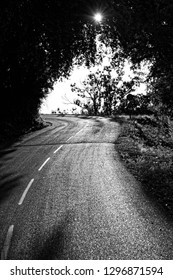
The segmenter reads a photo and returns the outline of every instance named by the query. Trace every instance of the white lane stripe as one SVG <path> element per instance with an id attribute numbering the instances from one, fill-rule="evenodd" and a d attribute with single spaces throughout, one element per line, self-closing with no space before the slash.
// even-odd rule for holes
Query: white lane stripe
<path id="1" fill-rule="evenodd" d="M 66 142 L 67 142 L 72 138 L 75 136 L 71 136 Z"/>
<path id="2" fill-rule="evenodd" d="M 62 144 L 58 149 L 54 151 L 54 154 L 58 152 L 63 146 Z"/>
<path id="3" fill-rule="evenodd" d="M 32 185 L 34 181 L 34 179 L 31 179 L 31 180 L 27 186 L 20 199 L 18 205 L 22 205 L 23 202 L 27 194 L 27 193 Z"/>
<path id="4" fill-rule="evenodd" d="M 67 142 L 72 138 L 76 136 L 78 134 L 84 129 L 82 127 L 82 129 L 75 134 L 75 135 L 70 137 L 66 142 Z"/>
<path id="5" fill-rule="evenodd" d="M 83 129 L 83 127 L 81 130 L 76 133 L 76 135 L 80 133 Z"/>
<path id="6" fill-rule="evenodd" d="M 50 159 L 50 156 L 41 166 L 38 170 L 39 171 L 43 170 L 42 169 L 45 165 Z"/>
<path id="7" fill-rule="evenodd" d="M 1 260 L 6 260 L 8 256 L 8 252 L 10 247 L 11 241 L 13 235 L 14 225 L 11 225 L 8 230 L 4 244 L 3 248 L 1 252 Z"/>

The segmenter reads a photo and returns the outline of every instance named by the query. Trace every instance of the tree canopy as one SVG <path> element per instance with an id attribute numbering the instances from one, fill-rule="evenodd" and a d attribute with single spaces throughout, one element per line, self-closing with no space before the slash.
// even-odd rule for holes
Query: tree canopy
<path id="1" fill-rule="evenodd" d="M 69 0 L 7 0 L 0 2 L 0 89 L 3 100 L 3 105 L 0 112 L 1 118 L 14 120 L 25 119 L 29 122 L 36 115 L 42 99 L 49 91 L 53 86 L 54 82 L 60 77 L 68 75 L 73 65 L 74 59 L 81 61 L 85 60 L 88 65 L 94 63 L 96 48 L 95 36 L 98 31 L 102 33 L 102 39 L 104 43 L 109 42 L 114 49 L 120 43 L 126 57 L 130 57 L 134 63 L 139 63 L 144 60 L 148 60 L 152 62 L 151 73 L 150 72 L 151 79 L 159 89 L 161 88 L 161 102 L 169 104 L 170 99 L 173 104 L 173 57 L 172 53 L 173 49 L 173 0 L 100 0 L 77 0 L 73 1 Z M 99 25 L 93 21 L 94 12 L 100 11 L 103 15 L 103 22 Z M 158 95 L 160 90 L 156 90 Z"/>
<path id="2" fill-rule="evenodd" d="M 91 60 L 95 50 L 94 36 L 93 34 L 95 30 L 92 26 L 90 18 L 86 20 L 88 12 L 86 8 L 84 14 L 85 1 L 80 0 L 74 1 L 67 0 L 63 1 L 57 0 L 7 0 L 0 3 L 0 32 L 1 36 L 0 41 L 0 88 L 4 105 L 1 109 L 1 115 L 6 117 L 13 118 L 11 116 L 31 118 L 37 113 L 41 100 L 53 86 L 55 80 L 62 76 L 67 76 L 70 70 L 74 58 L 83 55 L 87 62 Z"/>
<path id="3" fill-rule="evenodd" d="M 134 63 L 138 63 L 144 60 L 152 61 L 152 65 L 150 74 L 151 80 L 156 82 L 157 86 L 160 84 L 162 93 L 165 91 L 167 94 L 161 94 L 161 99 L 163 103 L 168 105 L 173 102 L 173 55 L 172 56 L 173 48 L 173 0 L 142 0 L 144 1 L 137 0 L 115 0 L 113 3 L 113 22 L 110 18 L 109 23 L 112 27 L 111 31 L 113 36 L 118 36 L 125 54 L 131 58 Z M 160 90 L 156 92 L 159 94 Z"/>

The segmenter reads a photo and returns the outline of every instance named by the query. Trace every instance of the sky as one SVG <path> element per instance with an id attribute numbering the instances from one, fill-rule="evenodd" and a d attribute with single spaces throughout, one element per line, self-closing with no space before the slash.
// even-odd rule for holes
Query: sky
<path id="1" fill-rule="evenodd" d="M 69 79 L 65 79 L 61 82 L 57 82 L 55 83 L 54 88 L 49 94 L 45 100 L 44 98 L 42 105 L 40 109 L 40 113 L 47 114 L 51 113 L 52 111 L 56 111 L 59 107 L 61 111 L 65 110 L 69 112 L 70 113 L 72 109 L 72 108 L 76 108 L 80 113 L 80 108 L 79 108 L 73 104 L 69 104 L 74 102 L 72 101 L 77 97 L 76 94 L 71 91 L 70 83 L 71 84 L 77 81 L 77 83 L 85 79 L 86 75 L 87 75 L 88 71 L 86 68 L 82 67 L 75 67 Z"/>
<path id="2" fill-rule="evenodd" d="M 86 67 L 82 66 L 79 67 L 75 66 L 71 75 L 68 79 L 64 79 L 63 82 L 56 82 L 54 86 L 54 88 L 49 94 L 46 99 L 44 99 L 40 109 L 40 113 L 45 114 L 49 114 L 53 112 L 51 111 L 57 111 L 58 107 L 62 113 L 65 109 L 66 113 L 72 113 L 72 108 L 76 108 L 76 113 L 80 113 L 80 109 L 77 105 L 72 104 L 74 99 L 77 98 L 77 95 L 71 91 L 71 89 L 70 84 L 75 83 L 80 84 L 85 78 L 89 72 L 89 71 Z M 130 65 L 126 63 L 125 72 L 125 79 L 128 80 L 129 74 L 131 77 Z M 145 84 L 141 84 L 141 85 L 136 91 L 136 93 L 145 93 L 146 91 L 146 86 Z M 106 58 L 102 65 L 108 65 L 109 63 Z"/>

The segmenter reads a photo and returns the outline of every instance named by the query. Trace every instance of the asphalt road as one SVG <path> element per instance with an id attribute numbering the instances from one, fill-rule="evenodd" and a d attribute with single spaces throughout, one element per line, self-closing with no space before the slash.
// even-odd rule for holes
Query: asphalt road
<path id="1" fill-rule="evenodd" d="M 45 116 L 46 120 L 52 123 L 52 125 L 39 131 L 33 132 L 27 135 L 23 139 L 9 147 L 0 150 L 0 243 L 1 259 L 26 260 L 67 259 L 71 260 L 92 259 L 123 259 L 173 259 L 173 223 L 165 217 L 159 208 L 144 194 L 140 185 L 127 171 L 121 162 L 115 148 L 115 142 L 118 136 L 120 126 L 115 120 L 107 118 L 95 118 L 69 117 Z"/>

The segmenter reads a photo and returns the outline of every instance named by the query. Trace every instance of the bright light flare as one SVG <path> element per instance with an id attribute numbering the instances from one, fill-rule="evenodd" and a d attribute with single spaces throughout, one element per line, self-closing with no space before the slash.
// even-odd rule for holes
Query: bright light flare
<path id="1" fill-rule="evenodd" d="M 101 22 L 103 17 L 101 13 L 96 13 L 94 17 L 94 18 L 96 22 Z"/>

